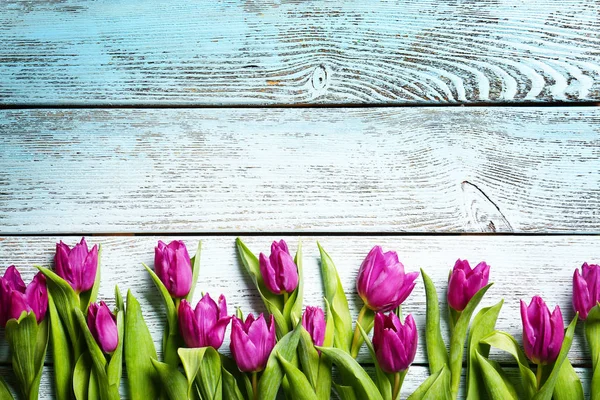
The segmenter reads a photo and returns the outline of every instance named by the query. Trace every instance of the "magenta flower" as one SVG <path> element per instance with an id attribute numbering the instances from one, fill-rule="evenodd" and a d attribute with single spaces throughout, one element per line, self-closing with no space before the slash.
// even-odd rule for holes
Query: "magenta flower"
<path id="1" fill-rule="evenodd" d="M 591 309 L 600 302 L 600 265 L 589 265 L 585 263 L 582 265 L 583 277 L 580 273 L 579 269 L 576 269 L 573 276 L 573 295 L 572 300 L 575 311 L 579 313 L 579 319 L 586 320 Z"/>
<path id="2" fill-rule="evenodd" d="M 450 307 L 457 311 L 463 311 L 473 296 L 482 288 L 488 284 L 490 266 L 483 262 L 481 262 L 472 270 L 468 261 L 458 259 L 455 264 L 449 280 L 447 300 Z"/>
<path id="3" fill-rule="evenodd" d="M 263 253 L 260 253 L 259 258 L 260 271 L 266 287 L 272 292 L 276 294 L 281 294 L 285 292 L 290 293 L 294 291 L 298 285 L 298 274 L 297 267 L 292 257 L 289 252 L 286 242 L 282 239 L 280 242 L 274 241 L 271 246 L 271 253 L 268 259 Z"/>
<path id="4" fill-rule="evenodd" d="M 207 293 L 203 297 L 197 304 L 194 311 L 191 305 L 185 300 L 181 301 L 178 312 L 180 332 L 187 346 L 191 348 L 205 347 L 210 346 L 217 349 L 222 345 L 226 328 L 232 317 L 227 315 L 227 307 L 224 295 L 219 296 L 218 305 Z"/>
<path id="5" fill-rule="evenodd" d="M 45 278 L 42 273 L 36 274 L 31 283 L 26 287 L 16 267 L 13 265 L 8 268 L 3 277 L 0 278 L 0 326 L 4 327 L 9 319 L 18 319 L 23 311 L 29 312 L 33 311 L 36 317 L 38 323 L 42 321 L 46 315 L 48 304 L 48 297 Z"/>
<path id="6" fill-rule="evenodd" d="M 90 251 L 84 238 L 82 238 L 80 243 L 76 244 L 72 249 L 67 245 L 61 241 L 56 244 L 55 263 L 55 269 L 57 274 L 69 283 L 76 293 L 80 293 L 90 290 L 93 286 L 96 276 L 98 264 L 98 248 L 96 244 Z"/>
<path id="7" fill-rule="evenodd" d="M 326 326 L 325 316 L 323 310 L 318 307 L 307 306 L 305 311 L 302 317 L 302 325 L 310 335 L 315 346 L 322 346 L 324 342 Z"/>
<path id="8" fill-rule="evenodd" d="M 176 240 L 171 242 L 167 245 L 163 242 L 159 240 L 158 245 L 155 249 L 155 272 L 170 293 L 172 297 L 179 298 L 185 297 L 190 291 L 192 284 L 192 270 L 190 257 L 183 241 Z"/>
<path id="9" fill-rule="evenodd" d="M 374 326 L 373 344 L 378 362 L 382 370 L 387 373 L 394 373 L 408 369 L 410 365 L 413 361 L 417 350 L 418 334 L 416 326 L 413 318 L 410 314 L 406 318 L 403 325 L 395 313 L 390 312 L 388 316 L 383 313 L 376 313 L 375 317 Z"/>
<path id="10" fill-rule="evenodd" d="M 521 300 L 521 315 L 523 326 L 523 344 L 526 355 L 534 363 L 540 365 L 545 365 L 554 362 L 557 358 L 564 339 L 564 324 L 560 308 L 557 304 L 552 314 L 545 303 L 540 296 L 534 296 L 529 306 Z"/>
<path id="11" fill-rule="evenodd" d="M 405 273 L 403 264 L 399 261 L 396 253 L 392 251 L 384 253 L 380 246 L 374 246 L 366 257 L 359 270 L 356 287 L 359 295 L 367 307 L 376 312 L 386 312 L 397 308 L 411 293 L 416 283 L 415 281 L 419 274 L 419 272 Z"/>
<path id="12" fill-rule="evenodd" d="M 232 322 L 231 341 L 230 348 L 239 370 L 243 372 L 257 372 L 264 369 L 268 360 L 270 354 L 276 343 L 276 335 L 274 319 L 271 314 L 268 325 L 262 313 L 256 320 L 252 314 L 248 315 L 245 322 L 234 316 Z"/>
<path id="13" fill-rule="evenodd" d="M 111 353 L 116 350 L 118 343 L 118 332 L 115 315 L 111 312 L 105 302 L 101 301 L 100 303 L 91 303 L 88 309 L 87 322 L 90 331 L 100 348 L 105 353 Z"/>

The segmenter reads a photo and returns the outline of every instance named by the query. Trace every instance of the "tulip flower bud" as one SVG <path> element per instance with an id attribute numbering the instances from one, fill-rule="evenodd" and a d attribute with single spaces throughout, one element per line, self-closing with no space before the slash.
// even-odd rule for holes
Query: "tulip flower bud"
<path id="1" fill-rule="evenodd" d="M 394 373 L 408 369 L 414 358 L 417 350 L 418 332 L 413 318 L 410 314 L 406 318 L 403 325 L 395 313 L 392 312 L 387 315 L 380 313 L 375 314 L 373 344 L 377 360 L 382 370 L 387 373 Z"/>
<path id="2" fill-rule="evenodd" d="M 260 271 L 266 287 L 272 292 L 276 294 L 281 294 L 285 292 L 290 293 L 294 291 L 298 285 L 298 274 L 297 267 L 292 257 L 289 252 L 287 245 L 283 239 L 279 242 L 274 241 L 271 246 L 271 253 L 268 259 L 263 253 L 260 253 L 259 258 Z"/>
<path id="3" fill-rule="evenodd" d="M 81 242 L 75 245 L 72 249 L 67 245 L 61 241 L 56 244 L 56 251 L 54 260 L 56 273 L 70 284 L 77 294 L 89 290 L 93 287 L 96 276 L 98 264 L 98 248 L 96 244 L 90 251 L 84 237 Z"/>
<path id="4" fill-rule="evenodd" d="M 534 296 L 529 306 L 521 300 L 520 304 L 523 327 L 523 344 L 525 353 L 530 360 L 536 364 L 541 365 L 545 365 L 556 361 L 564 339 L 564 324 L 560 308 L 557 304 L 551 315 L 549 309 L 540 296 Z"/>
<path id="5" fill-rule="evenodd" d="M 600 302 L 600 265 L 589 265 L 585 262 L 582 267 L 583 277 L 580 273 L 579 269 L 576 269 L 573 276 L 573 295 L 572 300 L 575 311 L 579 313 L 579 319 L 586 320 L 591 309 Z"/>
<path id="6" fill-rule="evenodd" d="M 155 249 L 155 270 L 156 274 L 168 290 L 172 297 L 177 298 L 185 297 L 189 293 L 192 283 L 192 270 L 190 257 L 183 241 L 176 240 L 171 242 L 167 246 L 163 241 L 158 241 L 158 245 Z"/>
<path id="7" fill-rule="evenodd" d="M 324 342 L 326 326 L 326 323 L 324 313 L 322 309 L 318 307 L 307 306 L 305 311 L 302 317 L 302 325 L 310 335 L 315 346 L 322 346 Z"/>
<path id="8" fill-rule="evenodd" d="M 359 270 L 356 287 L 359 295 L 367 307 L 372 310 L 378 312 L 386 312 L 396 308 L 405 301 L 412 291 L 416 283 L 415 281 L 419 274 L 418 272 L 405 274 L 403 264 L 399 261 L 396 253 L 392 251 L 384 253 L 380 246 L 376 246 L 368 253 Z"/>
<path id="9" fill-rule="evenodd" d="M 33 311 L 36 317 L 38 323 L 42 321 L 46 315 L 48 304 L 48 296 L 44 274 L 38 273 L 27 287 L 25 285 L 18 271 L 15 266 L 10 266 L 0 280 L 0 326 L 4 327 L 9 319 L 18 319 L 23 311 L 29 312 Z"/>
<path id="10" fill-rule="evenodd" d="M 101 350 L 105 353 L 111 353 L 115 351 L 118 345 L 118 332 L 115 315 L 111 312 L 105 302 L 101 301 L 100 303 L 91 303 L 88 309 L 87 320 L 88 327 L 92 335 L 95 339 Z"/>
<path id="11" fill-rule="evenodd" d="M 455 264 L 449 280 L 447 300 L 450 307 L 457 311 L 463 311 L 473 296 L 482 288 L 488 284 L 490 267 L 485 262 L 481 262 L 472 270 L 468 261 L 458 259 Z"/>
<path id="12" fill-rule="evenodd" d="M 258 372 L 264 369 L 268 360 L 270 354 L 276 343 L 276 333 L 274 320 L 271 314 L 268 325 L 262 313 L 256 320 L 252 314 L 248 315 L 245 322 L 234 316 L 232 320 L 232 325 L 230 349 L 240 371 L 245 372 Z"/>
<path id="13" fill-rule="evenodd" d="M 194 311 L 191 306 L 185 299 L 180 302 L 178 312 L 180 331 L 186 345 L 191 348 L 197 348 L 210 346 L 217 349 L 222 345 L 226 328 L 232 317 L 227 315 L 227 309 L 225 297 L 221 295 L 218 300 L 218 306 L 207 292 L 197 304 Z"/>

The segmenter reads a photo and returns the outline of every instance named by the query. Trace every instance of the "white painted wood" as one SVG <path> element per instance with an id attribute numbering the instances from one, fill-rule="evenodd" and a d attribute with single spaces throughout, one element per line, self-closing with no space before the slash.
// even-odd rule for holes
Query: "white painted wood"
<path id="1" fill-rule="evenodd" d="M 294 252 L 299 239 L 303 241 L 306 291 L 304 305 L 322 305 L 322 287 L 318 262 L 317 240 L 324 246 L 336 264 L 355 317 L 362 304 L 355 292 L 355 278 L 361 262 L 373 245 L 380 244 L 386 249 L 396 250 L 407 271 L 414 271 L 423 268 L 434 281 L 443 305 L 448 272 L 457 258 L 467 259 L 474 263 L 485 260 L 492 266 L 490 281 L 496 282 L 482 302 L 482 306 L 490 306 L 503 298 L 505 302 L 496 327 L 509 332 L 521 342 L 520 298 L 529 302 L 533 295 L 541 295 L 552 307 L 560 304 L 566 323 L 575 316 L 571 306 L 571 286 L 573 271 L 585 261 L 598 263 L 600 259 L 600 236 L 480 236 L 387 236 L 285 237 Z M 111 302 L 116 283 L 124 294 L 129 287 L 140 301 L 146 321 L 158 347 L 164 323 L 160 298 L 141 262 L 153 265 L 154 248 L 159 238 L 170 241 L 176 237 L 130 237 L 88 237 L 89 243 L 103 243 L 101 298 Z M 202 236 L 203 245 L 201 270 L 195 298 L 199 300 L 200 292 L 207 292 L 216 297 L 222 293 L 226 295 L 230 313 L 240 306 L 245 313 L 263 311 L 262 303 L 238 260 L 233 236 Z M 27 282 L 32 276 L 34 264 L 50 265 L 58 237 L 4 237 L 0 242 L 0 265 L 3 271 L 9 264 L 15 264 L 23 273 Z M 420 343 L 415 362 L 421 364 L 426 362 L 424 337 L 425 319 L 425 299 L 423 281 L 419 279 L 416 288 L 403 307 L 404 312 L 413 314 L 420 333 Z M 582 329 L 579 329 L 569 356 L 574 365 L 589 365 L 590 359 L 583 341 Z M 248 246 L 256 253 L 269 250 L 271 241 L 280 237 L 243 237 Z M 182 237 L 193 255 L 199 237 Z M 7 361 L 7 348 L 1 336 L 0 361 Z M 504 354 L 494 354 L 500 360 L 509 364 L 513 361 Z M 221 350 L 229 355 L 228 334 Z M 62 237 L 67 243 L 75 243 L 79 237 Z M 367 355 L 363 353 L 361 361 L 368 362 Z M 445 319 L 443 325 L 446 334 Z"/>
<path id="2" fill-rule="evenodd" d="M 256 109 L 220 109 L 0 110 L 0 233 L 223 232 L 533 232 L 598 232 L 600 228 L 600 109 L 591 107 L 573 108 L 484 108 Z"/>
<path id="3" fill-rule="evenodd" d="M 412 366 L 409 370 L 402 387 L 401 398 L 406 399 L 428 376 L 428 371 L 427 367 L 421 366 Z M 53 395 L 53 384 L 51 376 L 51 367 L 45 367 L 40 386 L 40 400 L 47 400 L 56 399 Z M 581 378 L 584 390 L 585 398 L 589 399 L 589 386 L 591 379 L 591 370 L 583 368 L 576 368 L 579 377 Z M 518 383 L 518 370 L 514 367 L 505 367 L 506 372 L 511 378 L 513 382 Z M 4 366 L 0 366 L 0 376 L 4 377 L 12 384 L 10 367 Z M 128 399 L 127 387 L 125 377 L 120 389 L 121 397 L 124 400 Z M 462 398 L 462 394 L 464 390 L 464 375 L 459 390 L 459 398 Z M 366 369 L 373 374 L 373 367 L 367 366 Z"/>
<path id="4" fill-rule="evenodd" d="M 459 102 L 545 101 L 598 100 L 600 96 L 600 24 L 598 3 L 585 0 L 553 0 L 453 2 L 440 0 L 383 2 L 254 1 L 101 1 L 68 0 L 53 2 L 39 1 L 2 1 L 0 5 L 0 100 L 3 104 L 251 104 Z"/>

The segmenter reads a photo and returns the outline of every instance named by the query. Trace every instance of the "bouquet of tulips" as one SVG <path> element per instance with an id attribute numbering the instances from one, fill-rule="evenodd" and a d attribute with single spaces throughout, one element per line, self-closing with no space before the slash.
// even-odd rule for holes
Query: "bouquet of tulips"
<path id="1" fill-rule="evenodd" d="M 162 298 L 166 315 L 160 352 L 156 349 L 139 303 L 130 290 L 125 303 L 116 287 L 113 308 L 98 300 L 101 248 L 95 244 L 90 250 L 84 238 L 72 248 L 62 242 L 57 244 L 53 268 L 37 267 L 39 271 L 27 287 L 15 266 L 8 267 L 0 281 L 0 324 L 6 331 L 19 399 L 37 399 L 48 342 L 52 342 L 55 395 L 57 399 L 119 399 L 123 367 L 125 363 L 129 399 L 253 400 L 278 398 L 323 400 L 335 397 L 345 400 L 458 399 L 461 376 L 465 376 L 464 398 L 471 399 L 583 399 L 582 384 L 567 357 L 579 318 L 584 321 L 584 331 L 592 358 L 591 400 L 600 400 L 600 266 L 584 264 L 581 271 L 576 269 L 573 278 L 573 305 L 577 315 L 566 328 L 559 306 L 551 311 L 538 295 L 528 304 L 521 300 L 522 345 L 507 333 L 494 328 L 504 301 L 478 309 L 489 287 L 490 266 L 482 261 L 472 268 L 467 260 L 457 260 L 450 272 L 447 287 L 447 314 L 441 309 L 435 284 L 424 271 L 406 272 L 396 253 L 374 246 L 357 270 L 356 291 L 363 304 L 355 318 L 351 313 L 346 292 L 330 255 L 319 245 L 325 307 L 303 306 L 302 246 L 300 242 L 293 257 L 285 240 L 272 242 L 270 254 L 255 254 L 239 239 L 235 240 L 239 257 L 265 306 L 266 313 L 244 315 L 241 309 L 230 315 L 224 294 L 215 299 L 205 292 L 194 307 L 193 298 L 200 271 L 201 242 L 192 258 L 183 241 L 157 242 L 153 268 L 144 265 Z M 402 308 L 416 286 L 420 274 L 424 284 L 426 297 L 424 339 L 430 374 L 414 392 L 402 394 L 402 385 L 417 352 L 419 332 L 412 314 L 403 315 Z M 517 361 L 519 379 L 509 378 L 501 364 L 490 356 L 491 347 L 507 353 Z M 371 358 L 371 371 L 356 360 L 363 348 Z M 0 378 L 0 399 L 14 398 L 7 384 Z M 220 351 L 230 324 L 229 356 Z M 443 335 L 441 317 L 447 315 L 450 335 Z"/>

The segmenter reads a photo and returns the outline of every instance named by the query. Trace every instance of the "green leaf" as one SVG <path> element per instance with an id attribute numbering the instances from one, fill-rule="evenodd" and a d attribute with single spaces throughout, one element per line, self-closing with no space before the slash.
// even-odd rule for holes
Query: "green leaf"
<path id="1" fill-rule="evenodd" d="M 490 334 L 494 331 L 498 316 L 503 304 L 503 300 L 493 306 L 481 309 L 474 318 L 468 337 L 468 347 L 469 355 L 467 367 L 467 400 L 479 400 L 480 394 L 484 389 L 480 367 L 478 361 L 478 353 L 486 358 L 489 354 L 490 346 L 479 342 L 482 338 Z"/>
<path id="2" fill-rule="evenodd" d="M 320 252 L 321 262 L 321 272 L 323 283 L 325 296 L 330 306 L 333 316 L 335 332 L 334 335 L 334 346 L 350 354 L 350 350 L 353 338 L 352 318 L 350 313 L 347 299 L 335 266 L 332 260 L 320 244 L 321 243 L 317 243 Z"/>
<path id="3" fill-rule="evenodd" d="M 277 331 L 277 338 L 280 339 L 289 332 L 287 320 L 282 312 L 283 306 L 282 296 L 272 293 L 265 285 L 260 272 L 259 261 L 257 257 L 251 252 L 241 240 L 239 237 L 236 241 L 239 257 L 254 283 L 269 313 L 273 315 L 275 320 Z"/>
<path id="4" fill-rule="evenodd" d="M 121 310 L 122 311 L 117 311 L 116 320 L 117 318 L 118 340 L 118 345 L 111 357 L 107 370 L 108 385 L 119 387 L 121 379 L 122 373 L 123 361 L 122 363 L 123 355 L 124 332 L 125 328 L 124 315 L 125 312 Z"/>
<path id="5" fill-rule="evenodd" d="M 306 375 L 313 389 L 316 389 L 317 385 L 319 370 L 319 365 L 320 357 L 318 352 L 315 348 L 310 334 L 302 327 L 298 350 L 298 356 L 302 370 Z"/>
<path id="6" fill-rule="evenodd" d="M 600 400 L 600 304 L 596 304 L 590 311 L 584 325 L 584 329 L 592 360 L 592 368 L 591 391 L 590 389 L 591 396 L 591 400 Z"/>
<path id="7" fill-rule="evenodd" d="M 152 365 L 153 365 L 162 386 L 168 396 L 172 400 L 186 399 L 188 394 L 186 378 L 181 374 L 177 368 L 167 364 L 159 362 L 155 359 L 151 359 Z"/>
<path id="8" fill-rule="evenodd" d="M 535 400 L 551 400 L 562 366 L 568 355 L 571 346 L 578 317 L 577 314 L 567 328 L 560 352 L 557 359 L 547 380 L 533 398 Z"/>
<path id="9" fill-rule="evenodd" d="M 293 394 L 294 392 L 294 399 L 303 400 L 313 400 L 316 398 L 316 394 L 308 380 L 302 372 L 283 357 L 277 352 L 275 352 L 276 356 L 288 379 Z"/>
<path id="10" fill-rule="evenodd" d="M 359 331 L 359 326 L 368 334 L 372 330 L 374 322 L 375 313 L 371 310 L 365 305 L 363 305 L 358 317 L 351 347 L 351 354 L 353 358 L 356 358 L 364 341 L 362 336 Z"/>
<path id="11" fill-rule="evenodd" d="M 86 320 L 83 314 L 80 309 L 75 309 L 75 313 L 86 342 L 88 350 L 93 366 L 97 369 L 99 374 L 105 373 L 106 369 L 106 359 L 102 351 L 98 345 L 96 341 L 89 330 Z M 102 381 L 104 377 L 100 375 L 97 377 Z"/>
<path id="12" fill-rule="evenodd" d="M 429 376 L 417 389 L 417 390 L 410 395 L 407 400 L 452 400 L 450 388 L 450 371 L 446 364 L 444 364 L 441 369 Z"/>
<path id="13" fill-rule="evenodd" d="M 0 399 L 7 400 L 14 400 L 14 399 L 3 377 L 1 375 L 0 378 Z"/>
<path id="14" fill-rule="evenodd" d="M 457 398 L 458 394 L 463 358 L 464 347 L 468 328 L 474 311 L 489 288 L 494 284 L 490 283 L 478 291 L 471 299 L 465 308 L 461 313 L 455 326 L 451 336 L 450 347 L 450 358 L 449 356 L 451 379 L 451 387 L 453 398 Z"/>
<path id="15" fill-rule="evenodd" d="M 117 285 L 115 287 L 115 296 L 116 306 L 118 311 L 125 311 L 125 307 L 121 293 Z"/>
<path id="16" fill-rule="evenodd" d="M 50 329 L 50 334 L 52 342 L 54 368 L 55 392 L 57 400 L 71 400 L 72 384 L 71 373 L 73 369 L 73 356 L 71 346 L 66 332 L 57 310 L 51 293 L 48 291 L 48 305 Z"/>
<path id="17" fill-rule="evenodd" d="M 243 395 L 239 388 L 236 380 L 232 374 L 223 367 L 222 369 L 223 389 L 223 398 L 231 400 L 245 400 Z"/>
<path id="18" fill-rule="evenodd" d="M 127 291 L 127 309 L 125 315 L 125 339 L 124 343 L 125 359 L 125 363 L 127 371 L 127 380 L 129 384 L 129 398 L 132 400 L 147 400 L 159 398 L 159 392 L 156 387 L 155 370 L 151 361 L 152 359 L 156 360 L 157 356 L 153 341 L 147 326 L 144 321 L 139 303 L 132 294 L 130 290 Z"/>
<path id="19" fill-rule="evenodd" d="M 582 384 L 575 370 L 569 360 L 567 358 L 563 363 L 559 373 L 552 397 L 553 400 L 576 400 L 578 399 L 583 400 L 584 396 Z"/>
<path id="20" fill-rule="evenodd" d="M 377 400 L 383 400 L 378 388 L 360 364 L 346 352 L 340 349 L 331 347 L 317 347 L 320 351 L 332 360 L 332 362 L 338 366 L 346 376 L 352 376 L 354 379 L 353 386 L 360 399 Z"/>
<path id="21" fill-rule="evenodd" d="M 482 379 L 484 384 L 479 389 L 483 391 L 484 387 L 492 400 L 509 400 L 511 399 L 518 400 L 518 396 L 514 388 L 501 369 L 499 365 L 494 365 L 486 358 L 481 355 L 477 349 L 476 354 L 478 365 L 480 366 Z M 481 392 L 471 395 L 473 399 L 479 399 L 481 395 Z"/>
<path id="22" fill-rule="evenodd" d="M 528 360 L 516 341 L 512 336 L 507 333 L 500 331 L 495 331 L 482 339 L 481 342 L 509 353 L 514 357 L 518 364 L 521 377 L 521 381 L 523 388 L 523 394 L 525 399 L 530 399 L 535 395 L 537 388 L 536 376 L 529 367 L 529 363 Z"/>
<path id="23" fill-rule="evenodd" d="M 193 389 L 193 385 L 200 369 L 207 347 L 203 347 L 201 348 L 179 348 L 178 353 L 187 379 L 188 389 L 188 397 L 190 397 Z"/>
<path id="24" fill-rule="evenodd" d="M 101 263 L 102 247 L 100 244 L 98 248 L 98 253 L 97 270 L 95 278 L 94 283 L 91 289 L 85 292 L 80 293 L 80 303 L 81 310 L 85 315 L 90 304 L 96 301 L 99 289 L 101 278 Z"/>
<path id="25" fill-rule="evenodd" d="M 327 357 L 324 356 L 320 358 L 317 383 L 317 387 L 315 389 L 317 396 L 317 400 L 329 400 L 331 397 L 332 373 L 332 368 L 331 363 Z"/>
<path id="26" fill-rule="evenodd" d="M 101 389 L 100 384 L 98 381 L 98 378 L 97 373 L 93 367 L 90 372 L 88 388 L 88 400 L 98 400 L 102 399 Z"/>
<path id="27" fill-rule="evenodd" d="M 70 338 L 75 357 L 78 358 L 82 350 L 80 340 L 80 329 L 73 313 L 73 309 L 78 309 L 80 302 L 78 297 L 70 285 L 64 280 L 52 271 L 44 267 L 36 266 L 37 269 L 44 274 L 48 281 L 46 281 L 49 294 L 53 297 L 56 308 L 65 328 Z"/>
<path id="28" fill-rule="evenodd" d="M 177 316 L 177 310 L 175 309 L 175 305 L 171 296 L 167 289 L 160 279 L 153 270 L 149 268 L 146 264 L 142 264 L 147 271 L 150 275 L 155 285 L 159 291 L 163 299 L 164 304 L 166 309 L 167 318 L 168 330 L 170 334 L 177 334 L 178 325 Z"/>
<path id="29" fill-rule="evenodd" d="M 258 398 L 262 400 L 274 400 L 276 397 L 283 378 L 283 371 L 277 359 L 276 353 L 279 352 L 281 356 L 290 361 L 294 358 L 299 341 L 302 327 L 299 323 L 295 329 L 284 336 L 275 346 L 270 355 L 265 369 L 258 383 Z"/>
<path id="30" fill-rule="evenodd" d="M 361 325 L 358 325 L 358 328 L 369 351 L 376 370 L 377 385 L 382 396 L 384 400 L 396 400 L 392 398 L 392 386 L 390 381 L 385 372 L 381 369 L 378 361 L 376 355 L 373 345 L 366 332 Z"/>
<path id="31" fill-rule="evenodd" d="M 38 326 L 34 312 L 29 312 L 23 311 L 18 320 L 14 319 L 9 319 L 6 324 L 6 338 L 9 344 L 12 356 L 12 368 L 18 382 L 19 388 L 22 393 L 24 398 L 30 398 L 30 393 L 35 382 L 37 373 L 36 364 L 36 354 L 38 335 Z"/>
<path id="32" fill-rule="evenodd" d="M 87 353 L 83 353 L 80 357 L 75 366 L 73 373 L 73 389 L 75 396 L 77 400 L 88 400 L 88 389 L 90 382 L 91 362 Z"/>
<path id="33" fill-rule="evenodd" d="M 328 347 L 334 347 L 335 323 L 332 310 L 328 299 L 324 297 L 324 301 L 326 306 L 325 308 L 326 316 L 326 327 L 324 341 L 323 346 Z"/>
<path id="34" fill-rule="evenodd" d="M 200 269 L 201 252 L 202 242 L 199 240 L 197 250 L 195 256 L 191 259 L 192 269 L 192 284 L 190 290 L 188 294 L 185 298 L 188 302 L 192 302 L 196 284 L 197 286 L 198 277 Z"/>
<path id="35" fill-rule="evenodd" d="M 341 400 L 358 400 L 355 393 L 354 389 L 352 386 L 348 386 L 340 385 L 334 382 L 333 381 L 334 388 Z"/>
<path id="36" fill-rule="evenodd" d="M 429 365 L 430 375 L 442 369 L 444 365 L 448 365 L 448 356 L 441 332 L 440 323 L 439 301 L 435 287 L 428 275 L 421 268 L 421 275 L 423 279 L 426 292 L 426 342 L 427 354 Z"/>
<path id="37" fill-rule="evenodd" d="M 303 287 L 304 285 L 303 280 L 302 257 L 302 245 L 299 241 L 297 252 L 294 261 L 298 269 L 298 287 L 293 291 L 284 307 L 283 315 L 284 317 L 291 327 L 295 327 L 301 320 L 302 316 L 303 294 Z"/>
<path id="38" fill-rule="evenodd" d="M 221 372 L 222 368 L 221 359 L 219 353 L 212 347 L 208 347 L 201 362 L 200 372 L 195 379 L 200 387 L 200 391 L 204 399 L 215 400 L 222 400 L 222 376 Z"/>

